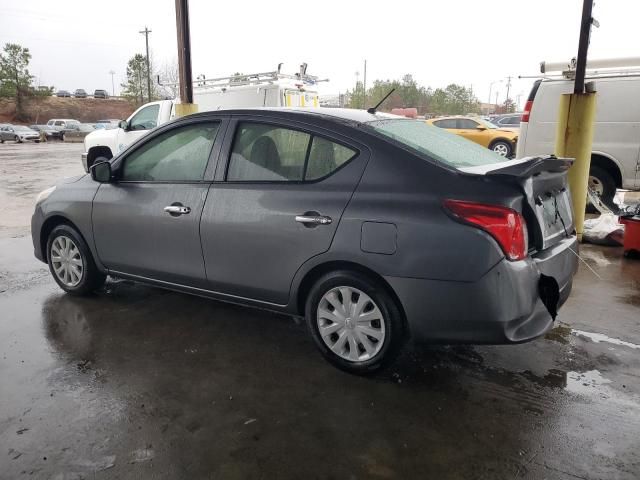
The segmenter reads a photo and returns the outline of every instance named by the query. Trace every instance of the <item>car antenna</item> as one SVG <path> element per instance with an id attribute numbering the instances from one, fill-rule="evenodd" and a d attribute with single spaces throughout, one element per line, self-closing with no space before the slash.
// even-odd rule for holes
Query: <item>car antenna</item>
<path id="1" fill-rule="evenodd" d="M 395 88 L 392 88 L 383 98 L 380 102 L 373 107 L 371 107 L 366 111 L 371 114 L 375 114 L 377 110 L 380 106 L 395 90 Z"/>

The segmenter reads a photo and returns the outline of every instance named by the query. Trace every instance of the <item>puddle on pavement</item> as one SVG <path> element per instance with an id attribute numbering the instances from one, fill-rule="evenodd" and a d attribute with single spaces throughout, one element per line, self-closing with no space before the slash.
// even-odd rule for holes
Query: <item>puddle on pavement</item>
<path id="1" fill-rule="evenodd" d="M 592 394 L 598 390 L 602 390 L 602 386 L 611 383 L 611 381 L 602 376 L 602 374 L 597 370 L 590 370 L 592 371 L 578 372 L 573 371 L 567 372 L 565 390 L 566 390 L 572 393 L 587 395 Z"/>
<path id="2" fill-rule="evenodd" d="M 571 332 L 574 335 L 584 337 L 589 339 L 595 343 L 603 342 L 608 343 L 615 345 L 623 346 L 634 349 L 640 349 L 640 345 L 614 338 L 608 336 L 603 334 L 596 333 L 573 329 Z"/>

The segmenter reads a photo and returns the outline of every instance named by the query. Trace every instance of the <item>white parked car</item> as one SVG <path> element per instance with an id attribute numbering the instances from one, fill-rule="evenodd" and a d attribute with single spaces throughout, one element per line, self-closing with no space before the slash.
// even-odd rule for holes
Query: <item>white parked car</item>
<path id="1" fill-rule="evenodd" d="M 302 64 L 299 74 L 292 75 L 282 74 L 278 71 L 246 75 L 239 75 L 221 78 L 197 80 L 194 84 L 194 100 L 200 112 L 236 108 L 293 106 L 294 107 L 319 107 L 319 97 L 314 85 L 321 81 L 317 77 L 306 74 L 306 64 Z M 83 168 L 88 172 L 91 165 L 99 161 L 108 160 L 122 151 L 129 145 L 152 129 L 174 119 L 176 100 L 162 100 L 141 105 L 127 120 L 120 121 L 119 128 L 97 130 L 85 137 L 82 158 Z"/>
<path id="2" fill-rule="evenodd" d="M 597 96 L 596 114 L 589 183 L 590 188 L 600 195 L 605 204 L 612 205 L 616 188 L 640 189 L 640 71 L 594 72 L 588 69 L 586 81 L 595 81 Z M 562 78 L 536 80 L 529 96 L 522 118 L 516 158 L 554 153 L 556 127 L 560 98 L 561 94 L 573 93 L 574 81 L 566 75 Z M 589 62 L 589 69 L 597 62 Z"/>

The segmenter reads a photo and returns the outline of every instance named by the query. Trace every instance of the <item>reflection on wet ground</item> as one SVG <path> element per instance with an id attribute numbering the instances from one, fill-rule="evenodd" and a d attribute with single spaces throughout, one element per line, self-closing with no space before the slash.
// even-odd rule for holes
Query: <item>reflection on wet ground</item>
<path id="1" fill-rule="evenodd" d="M 354 377 L 335 370 L 319 357 L 303 326 L 286 317 L 118 281 L 93 298 L 75 298 L 61 293 L 51 282 L 0 294 L 0 335 L 2 402 L 0 409 L 0 469 L 11 478 L 32 473 L 39 478 L 139 478 L 152 475 L 162 478 L 378 478 L 638 478 L 640 415 L 639 357 L 637 317 L 623 319 L 637 325 L 606 339 L 629 338 L 628 344 L 584 335 L 589 318 L 581 317 L 581 330 L 571 328 L 576 309 L 573 297 L 561 313 L 562 322 L 543 339 L 519 346 L 412 346 L 394 367 L 372 378 Z M 576 298 L 583 296 L 584 271 L 576 286 Z M 627 315 L 638 311 L 626 304 Z"/>

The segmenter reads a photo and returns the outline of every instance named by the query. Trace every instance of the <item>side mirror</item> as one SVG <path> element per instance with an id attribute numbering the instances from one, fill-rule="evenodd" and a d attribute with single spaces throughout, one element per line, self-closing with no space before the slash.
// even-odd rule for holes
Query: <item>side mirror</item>
<path id="1" fill-rule="evenodd" d="M 91 166 L 90 171 L 91 176 L 93 180 L 102 183 L 107 183 L 111 182 L 112 178 L 112 173 L 111 166 L 110 162 L 103 161 L 95 164 Z"/>
<path id="2" fill-rule="evenodd" d="M 118 124 L 118 127 L 126 131 L 130 130 L 129 129 L 129 125 L 127 121 L 125 120 L 120 120 Z"/>
<path id="3" fill-rule="evenodd" d="M 486 127 L 482 125 L 479 125 L 475 128 L 480 131 L 484 131 L 488 129 Z"/>

